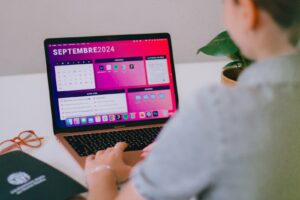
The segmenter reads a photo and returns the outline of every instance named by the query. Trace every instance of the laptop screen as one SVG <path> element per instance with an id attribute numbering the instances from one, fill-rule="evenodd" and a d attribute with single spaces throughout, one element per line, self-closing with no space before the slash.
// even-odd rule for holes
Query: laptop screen
<path id="1" fill-rule="evenodd" d="M 153 35 L 140 35 L 100 37 L 49 39 L 45 40 L 45 46 L 48 69 L 48 73 L 54 128 L 63 129 L 92 126 L 103 127 L 106 125 L 151 121 L 161 119 L 168 119 L 175 113 L 177 106 L 177 94 L 176 90 L 175 77 L 170 39 L 168 34 Z"/>

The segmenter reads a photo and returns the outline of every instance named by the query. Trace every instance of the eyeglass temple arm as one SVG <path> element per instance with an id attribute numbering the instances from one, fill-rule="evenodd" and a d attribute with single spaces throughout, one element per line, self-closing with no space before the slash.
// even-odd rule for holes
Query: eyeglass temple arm
<path id="1" fill-rule="evenodd" d="M 37 137 L 37 138 L 26 140 L 26 142 L 30 142 L 38 140 L 42 141 L 43 139 L 44 141 L 44 137 Z M 24 140 L 23 139 L 23 141 L 24 141 Z"/>
<path id="2" fill-rule="evenodd" d="M 13 144 L 7 147 L 0 151 L 0 155 L 4 153 L 8 152 L 15 148 L 16 148 L 16 145 L 19 149 L 20 148 L 18 144 L 17 143 L 13 143 Z"/>
<path id="3" fill-rule="evenodd" d="M 29 141 L 42 140 L 44 140 L 44 137 L 38 137 L 38 136 L 34 134 L 34 135 L 37 137 L 31 140 L 27 140 Z M 21 140 L 23 140 L 23 141 L 32 136 L 28 135 L 28 136 Z"/>

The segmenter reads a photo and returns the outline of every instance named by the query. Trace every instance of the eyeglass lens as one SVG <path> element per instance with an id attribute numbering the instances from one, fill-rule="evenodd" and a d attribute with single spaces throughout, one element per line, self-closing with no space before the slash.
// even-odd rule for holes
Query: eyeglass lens
<path id="1" fill-rule="evenodd" d="M 19 138 L 23 141 L 25 145 L 32 147 L 37 147 L 41 145 L 41 141 L 34 133 L 27 131 L 20 133 Z"/>

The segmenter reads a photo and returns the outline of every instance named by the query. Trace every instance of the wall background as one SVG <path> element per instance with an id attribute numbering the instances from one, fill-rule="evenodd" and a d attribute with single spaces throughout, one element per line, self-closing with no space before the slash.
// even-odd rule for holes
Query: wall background
<path id="1" fill-rule="evenodd" d="M 222 23 L 222 1 L 192 0 L 185 1 L 181 0 L 28 0 L 24 1 L 16 0 L 1 0 L 0 7 L 0 75 L 20 74 L 45 72 L 46 68 L 43 44 L 44 38 L 53 37 L 88 36 L 141 33 L 164 32 L 169 32 L 172 36 L 174 56 L 176 63 L 190 62 L 202 62 L 214 59 L 206 56 L 196 56 L 197 49 L 215 36 L 219 32 L 224 29 Z"/>

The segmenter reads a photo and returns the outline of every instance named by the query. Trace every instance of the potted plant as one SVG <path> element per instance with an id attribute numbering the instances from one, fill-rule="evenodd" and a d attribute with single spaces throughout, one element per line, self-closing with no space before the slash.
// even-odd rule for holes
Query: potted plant
<path id="1" fill-rule="evenodd" d="M 206 45 L 198 50 L 197 54 L 201 53 L 201 52 L 207 55 L 214 56 L 225 56 L 229 57 L 232 61 L 226 65 L 223 69 L 223 72 L 221 76 L 221 81 L 226 85 L 232 86 L 237 84 L 236 83 L 238 77 L 242 71 L 246 68 L 253 62 L 242 55 L 240 49 L 238 48 L 230 37 L 227 31 L 224 31 L 218 35 L 211 41 Z"/>

